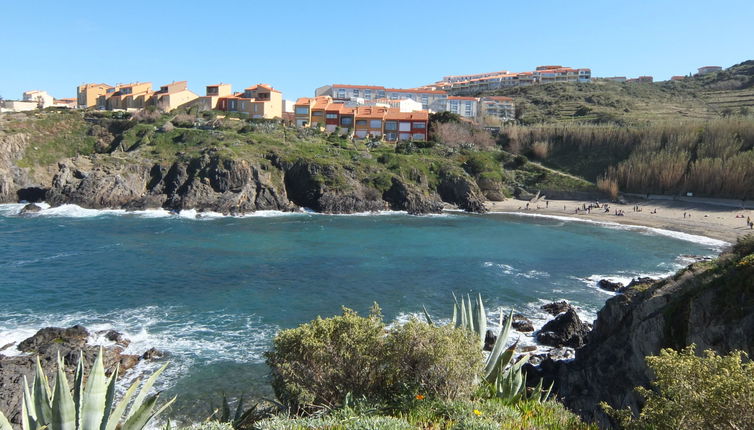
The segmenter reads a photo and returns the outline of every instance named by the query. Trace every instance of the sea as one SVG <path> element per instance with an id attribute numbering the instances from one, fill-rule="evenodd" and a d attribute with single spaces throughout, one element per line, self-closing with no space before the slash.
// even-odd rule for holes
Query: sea
<path id="1" fill-rule="evenodd" d="M 92 332 L 91 343 L 108 343 L 98 332 L 115 328 L 132 341 L 126 352 L 140 354 L 153 347 L 164 352 L 169 365 L 155 388 L 179 398 L 172 414 L 202 418 L 225 397 L 254 399 L 273 398 L 264 356 L 277 332 L 315 319 L 339 314 L 344 306 L 366 315 L 375 301 L 381 308 L 387 323 L 396 324 L 422 316 L 423 305 L 437 321 L 449 320 L 454 296 L 482 294 L 491 321 L 512 309 L 529 317 L 539 329 L 550 317 L 539 308 L 547 302 L 566 300 L 576 307 L 581 318 L 591 322 L 612 294 L 596 287 L 601 278 L 627 283 L 637 276 L 664 277 L 700 257 L 715 256 L 726 246 L 726 242 L 671 231 L 546 216 L 489 213 L 484 215 L 450 212 L 425 217 L 396 212 L 328 216 L 310 212 L 260 212 L 239 218 L 185 210 L 178 215 L 162 210 L 127 212 L 120 210 L 90 210 L 70 204 L 52 208 L 45 204 L 38 214 L 19 216 L 23 204 L 4 204 L 0 206 L 0 347 L 21 341 L 43 327 L 82 324 Z M 130 375 L 148 374 L 162 363 L 141 363 Z M 512 338 L 524 345 L 537 345 L 531 334 L 515 333 Z M 11 345 L 0 354 L 21 354 Z"/>

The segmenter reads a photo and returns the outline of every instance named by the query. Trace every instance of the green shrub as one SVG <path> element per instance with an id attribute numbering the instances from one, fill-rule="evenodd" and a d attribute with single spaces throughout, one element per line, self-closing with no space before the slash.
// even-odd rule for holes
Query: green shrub
<path id="1" fill-rule="evenodd" d="M 198 423 L 192 425 L 188 427 L 183 427 L 179 430 L 234 430 L 233 426 L 229 423 L 225 423 L 216 421 L 208 421 L 204 422 Z"/>
<path id="2" fill-rule="evenodd" d="M 691 345 L 679 352 L 671 349 L 663 349 L 658 356 L 647 357 L 648 365 L 656 376 L 653 384 L 654 390 L 638 387 L 637 391 L 645 398 L 646 402 L 639 416 L 635 417 L 630 410 L 614 410 L 603 402 L 602 407 L 626 429 L 741 429 L 754 427 L 754 365 L 743 351 L 735 351 L 728 355 L 722 356 L 710 350 L 705 351 L 702 357 L 695 355 L 695 345 Z"/>
<path id="3" fill-rule="evenodd" d="M 387 354 L 393 379 L 399 382 L 411 394 L 418 394 L 428 397 L 448 399 L 468 398 L 475 389 L 483 368 L 483 357 L 476 338 L 469 331 L 449 326 L 436 327 L 416 320 L 412 320 L 407 323 L 392 330 L 387 339 Z"/>
<path id="4" fill-rule="evenodd" d="M 384 367 L 384 337 L 385 327 L 376 306 L 368 317 L 360 317 L 352 310 L 343 307 L 343 315 L 324 319 L 319 318 L 293 329 L 284 330 L 278 333 L 273 342 L 272 350 L 266 353 L 267 363 L 272 371 L 272 387 L 279 400 L 295 409 L 313 405 L 330 407 L 340 404 L 347 392 L 357 397 L 378 395 L 386 386 Z"/>
<path id="5" fill-rule="evenodd" d="M 331 415 L 326 416 L 301 418 L 288 418 L 279 416 L 264 420 L 256 424 L 255 428 L 259 430 L 325 429 L 332 430 L 372 430 L 376 429 L 387 430 L 411 430 L 416 429 L 416 427 L 399 418 L 387 416 L 359 416 L 343 418 Z"/>

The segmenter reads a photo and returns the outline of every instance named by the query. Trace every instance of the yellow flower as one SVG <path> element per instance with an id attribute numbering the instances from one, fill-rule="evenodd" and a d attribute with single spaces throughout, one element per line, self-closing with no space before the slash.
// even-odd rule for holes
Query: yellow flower
<path id="1" fill-rule="evenodd" d="M 424 395 L 418 394 L 414 397 L 418 400 L 422 400 L 426 397 Z"/>
<path id="2" fill-rule="evenodd" d="M 482 412 L 480 410 L 476 409 L 475 410 L 474 408 L 473 413 L 478 416 L 482 415 Z"/>

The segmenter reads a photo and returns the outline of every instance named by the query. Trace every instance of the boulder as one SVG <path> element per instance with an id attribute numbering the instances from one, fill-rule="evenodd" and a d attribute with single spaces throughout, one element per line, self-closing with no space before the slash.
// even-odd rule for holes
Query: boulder
<path id="1" fill-rule="evenodd" d="M 497 338 L 497 335 L 491 330 L 487 330 L 486 332 L 484 345 L 483 350 L 488 351 L 492 351 L 493 348 Z"/>
<path id="2" fill-rule="evenodd" d="M 514 314 L 513 317 L 512 327 L 516 330 L 520 332 L 524 332 L 526 333 L 534 331 L 534 327 L 532 321 L 520 314 Z"/>
<path id="3" fill-rule="evenodd" d="M 623 283 L 618 282 L 614 282 L 606 279 L 601 279 L 597 284 L 598 287 L 604 290 L 612 292 L 617 292 L 621 291 L 624 287 Z"/>
<path id="4" fill-rule="evenodd" d="M 557 315 L 567 311 L 573 307 L 565 301 L 558 302 L 554 302 L 543 305 L 539 308 L 554 316 L 558 316 Z"/>
<path id="5" fill-rule="evenodd" d="M 21 215 L 27 214 L 36 213 L 40 212 L 42 209 L 41 207 L 33 203 L 29 203 L 23 207 L 19 213 Z"/>
<path id="6" fill-rule="evenodd" d="M 586 336 L 591 329 L 591 325 L 582 322 L 576 313 L 574 309 L 570 308 L 563 314 L 559 315 L 554 319 L 545 324 L 540 331 L 536 334 L 537 341 L 544 345 L 556 347 L 562 347 L 567 346 L 575 348 L 581 348 L 586 342 Z"/>

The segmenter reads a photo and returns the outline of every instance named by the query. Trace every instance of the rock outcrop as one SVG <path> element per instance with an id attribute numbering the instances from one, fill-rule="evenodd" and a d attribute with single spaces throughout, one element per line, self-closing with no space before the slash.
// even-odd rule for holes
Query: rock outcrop
<path id="1" fill-rule="evenodd" d="M 565 313 L 559 315 L 554 319 L 546 323 L 539 331 L 536 336 L 537 341 L 544 345 L 556 347 L 565 347 L 580 348 L 585 344 L 587 335 L 592 327 L 587 323 L 583 323 L 573 308 L 569 308 Z"/>
<path id="2" fill-rule="evenodd" d="M 69 328 L 60 328 L 50 327 L 41 329 L 33 336 L 20 342 L 15 348 L 27 355 L 11 356 L 0 355 L 0 408 L 13 423 L 20 424 L 21 396 L 22 392 L 21 388 L 24 376 L 31 381 L 35 372 L 37 355 L 48 378 L 53 382 L 57 364 L 58 352 L 65 362 L 67 374 L 71 378 L 82 351 L 86 360 L 84 366 L 89 371 L 99 351 L 99 346 L 88 344 L 91 334 L 84 326 L 77 325 Z M 103 359 L 105 367 L 110 373 L 117 365 L 122 373 L 132 368 L 143 359 L 160 357 L 159 353 L 153 352 L 148 356 L 124 354 L 124 349 L 130 342 L 115 330 L 100 334 L 116 344 L 103 348 Z M 3 350 L 6 352 L 15 346 L 9 346 Z"/>
<path id="3" fill-rule="evenodd" d="M 616 408 L 631 408 L 636 411 L 642 407 L 642 400 L 633 388 L 648 385 L 652 377 L 644 357 L 658 354 L 661 349 L 669 347 L 679 349 L 694 343 L 698 351 L 712 349 L 722 354 L 737 349 L 754 354 L 754 265 L 741 263 L 741 257 L 754 253 L 754 240 L 749 239 L 749 245 L 737 245 L 738 250 L 733 254 L 725 254 L 712 264 L 705 262 L 692 265 L 670 278 L 650 283 L 644 281 L 626 289 L 623 294 L 611 298 L 599 312 L 592 331 L 587 336 L 586 345 L 576 351 L 575 359 L 567 362 L 546 360 L 537 368 L 526 369 L 535 381 L 537 371 L 547 381 L 555 380 L 558 397 L 570 408 L 589 421 L 596 421 L 602 427 L 609 427 L 611 422 L 598 405 L 602 400 Z"/>

